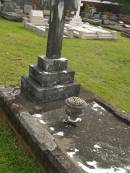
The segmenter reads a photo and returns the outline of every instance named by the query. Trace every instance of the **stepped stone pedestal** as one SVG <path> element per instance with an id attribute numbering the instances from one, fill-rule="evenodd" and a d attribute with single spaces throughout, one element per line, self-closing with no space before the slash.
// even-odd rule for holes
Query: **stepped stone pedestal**
<path id="1" fill-rule="evenodd" d="M 67 70 L 67 64 L 68 62 L 66 58 L 61 58 L 62 43 L 63 37 L 65 18 L 66 13 L 67 14 L 68 10 L 76 10 L 77 8 L 77 0 L 72 0 L 68 1 L 64 0 L 57 0 L 55 1 L 51 0 L 50 7 L 50 18 L 48 36 L 47 48 L 46 52 L 46 56 L 44 56 L 38 57 L 38 61 L 37 65 L 30 65 L 29 72 L 29 76 L 27 77 L 22 76 L 21 83 L 21 87 L 22 93 L 24 93 L 30 100 L 41 104 L 58 100 L 63 100 L 69 97 L 74 96 L 78 96 L 80 89 L 80 85 L 74 83 L 74 72 L 72 71 Z"/>
<path id="2" fill-rule="evenodd" d="M 67 62 L 68 62 L 66 58 L 50 59 L 46 58 L 48 57 L 41 56 L 39 57 L 38 58 L 38 64 L 36 65 L 30 65 L 29 68 L 29 76 L 22 76 L 21 83 L 21 87 L 22 93 L 23 93 L 32 101 L 39 103 L 44 103 L 54 101 L 60 99 L 65 99 L 72 96 L 78 96 L 80 89 L 80 85 L 74 83 L 74 78 L 75 72 L 73 71 L 67 70 Z"/>

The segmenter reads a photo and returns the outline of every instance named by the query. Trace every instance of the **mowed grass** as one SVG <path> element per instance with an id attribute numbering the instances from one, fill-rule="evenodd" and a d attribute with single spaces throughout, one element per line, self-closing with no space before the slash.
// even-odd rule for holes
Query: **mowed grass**
<path id="1" fill-rule="evenodd" d="M 0 173 L 39 173 L 41 172 L 40 167 L 37 163 L 36 165 L 36 161 L 34 158 L 30 153 L 25 145 L 20 145 L 24 143 L 22 143 L 20 137 L 19 140 L 16 140 L 15 135 L 16 135 L 9 127 L 9 125 L 7 125 L 7 121 L 4 117 L 2 113 L 0 111 Z"/>
<path id="2" fill-rule="evenodd" d="M 107 101 L 116 107 L 124 110 L 130 113 L 130 105 L 129 107 L 130 99 L 130 39 L 122 37 L 118 33 L 118 40 L 92 40 L 70 39 L 64 39 L 62 55 L 69 59 L 69 67 L 76 71 L 76 80 L 85 88 L 87 88 L 99 96 L 103 97 Z M 28 65 L 37 62 L 37 56 L 45 54 L 46 48 L 46 43 L 47 39 L 32 32 L 25 29 L 21 23 L 17 23 L 6 21 L 1 19 L 0 22 L 0 84 L 4 84 L 8 85 L 15 84 L 20 84 L 20 76 L 24 74 L 28 74 Z"/>
<path id="3" fill-rule="evenodd" d="M 35 44 L 32 43 L 32 44 L 31 48 L 28 43 L 28 33 L 25 32 L 25 35 L 21 24 L 17 24 L 8 22 L 4 20 L 0 19 L 0 84 L 15 84 L 19 83 L 19 76 L 23 73 L 24 73 L 28 63 L 32 61 L 30 54 L 33 56 L 35 55 Z M 41 172 L 40 166 L 37 162 L 36 160 L 20 140 L 16 140 L 16 134 L 11 130 L 7 124 L 7 122 L 3 116 L 0 110 L 0 173 L 39 173 Z M 39 52 L 39 49 L 36 48 L 37 50 L 36 52 Z M 34 47 L 34 51 L 30 49 Z M 32 35 L 31 34 L 30 38 L 34 36 Z M 43 169 L 42 172 L 46 173 Z M 22 40 L 24 40 L 24 43 L 22 43 Z M 26 53 L 26 57 L 25 59 L 25 55 Z"/>

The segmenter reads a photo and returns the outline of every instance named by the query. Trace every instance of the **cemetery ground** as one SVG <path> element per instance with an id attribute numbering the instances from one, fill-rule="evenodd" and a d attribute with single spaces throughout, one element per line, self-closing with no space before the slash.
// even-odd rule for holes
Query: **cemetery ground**
<path id="1" fill-rule="evenodd" d="M 87 88 L 103 98 L 114 106 L 118 108 L 122 109 L 130 113 L 129 103 L 130 99 L 129 93 L 129 77 L 130 67 L 129 69 L 130 59 L 129 55 L 130 49 L 130 40 L 119 35 L 119 39 L 115 41 L 86 40 L 74 39 L 64 39 L 63 53 L 62 54 L 69 59 L 69 68 L 76 70 L 76 80 L 81 83 L 84 88 Z M 22 25 L 23 24 L 18 23 L 10 22 L 0 19 L 0 85 L 20 85 L 20 77 L 24 74 L 28 73 L 28 65 L 32 63 L 36 63 L 38 55 L 45 53 L 46 47 L 46 39 L 30 31 L 25 30 Z M 33 172 L 38 172 L 36 168 L 33 168 L 35 162 L 28 161 L 29 164 L 25 165 L 26 161 L 25 162 L 26 154 L 22 158 L 18 155 L 22 155 L 20 149 L 16 150 L 17 146 L 14 144 L 14 148 L 10 146 L 14 143 L 14 137 L 13 139 L 11 134 L 5 124 L 3 127 L 3 120 L 1 120 L 1 138 L 2 144 L 6 143 L 10 145 L 1 147 L 1 156 L 3 159 L 6 158 L 3 154 L 7 152 L 7 160 L 2 163 L 0 169 L 6 169 L 3 171 L 9 173 L 14 172 L 18 172 L 18 170 L 24 173 Z M 4 142 L 5 138 L 9 140 Z M 13 168 L 10 171 L 10 165 Z M 15 162 L 11 163 L 12 159 Z M 21 171 L 22 167 L 25 169 Z M 8 141 L 12 141 L 10 144 Z M 3 165 L 6 168 L 2 168 Z M 12 149 L 10 153 L 10 148 Z M 4 135 L 2 135 L 3 131 Z"/>
<path id="2" fill-rule="evenodd" d="M 85 88 L 89 89 L 97 95 L 103 98 L 117 108 L 124 110 L 130 114 L 130 109 L 129 105 L 130 99 L 130 89 L 129 91 L 130 83 L 130 46 L 130 39 L 123 37 L 121 37 L 119 32 L 117 40 L 92 40 L 70 39 L 64 39 L 62 55 L 69 59 L 69 67 L 76 71 L 76 80 Z M 15 23 L 0 19 L 0 82 L 1 85 L 20 85 L 20 76 L 28 73 L 28 64 L 36 64 L 37 56 L 45 54 L 47 37 L 42 37 L 32 32 L 25 29 L 21 23 Z"/>
<path id="3" fill-rule="evenodd" d="M 40 173 L 40 164 L 38 167 L 38 164 L 35 159 L 30 152 L 28 148 L 20 137 L 18 139 L 18 134 L 17 137 L 17 141 L 15 137 L 16 134 L 10 129 L 10 125 L 7 122 L 4 115 L 3 115 L 0 110 L 0 172 L 3 173 L 19 173 Z"/>

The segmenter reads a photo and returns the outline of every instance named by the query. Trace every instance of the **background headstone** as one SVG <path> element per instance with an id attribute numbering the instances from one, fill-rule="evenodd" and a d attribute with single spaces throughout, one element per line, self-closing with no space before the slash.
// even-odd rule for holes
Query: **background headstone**
<path id="1" fill-rule="evenodd" d="M 24 4 L 24 12 L 25 14 L 29 14 L 32 9 L 32 5 Z"/>
<path id="2" fill-rule="evenodd" d="M 30 23 L 32 23 L 32 24 L 40 26 L 41 24 L 41 27 L 44 23 L 44 20 L 43 11 L 39 10 L 31 10 L 30 13 Z"/>
<path id="3" fill-rule="evenodd" d="M 14 12 L 16 8 L 16 3 L 10 0 L 5 0 L 3 6 L 3 10 L 1 11 L 6 12 Z"/>
<path id="4" fill-rule="evenodd" d="M 0 12 L 2 8 L 2 3 L 0 1 Z"/>

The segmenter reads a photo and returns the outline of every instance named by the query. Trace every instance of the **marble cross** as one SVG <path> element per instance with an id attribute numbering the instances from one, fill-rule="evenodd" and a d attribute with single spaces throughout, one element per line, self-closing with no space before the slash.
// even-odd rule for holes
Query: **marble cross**
<path id="1" fill-rule="evenodd" d="M 70 11 L 77 11 L 78 9 L 79 0 L 50 0 L 50 20 L 48 36 L 48 41 L 47 46 L 46 57 L 50 59 L 57 59 L 61 57 L 62 44 L 64 28 L 65 17 L 67 12 Z"/>

